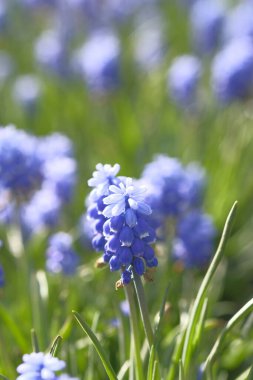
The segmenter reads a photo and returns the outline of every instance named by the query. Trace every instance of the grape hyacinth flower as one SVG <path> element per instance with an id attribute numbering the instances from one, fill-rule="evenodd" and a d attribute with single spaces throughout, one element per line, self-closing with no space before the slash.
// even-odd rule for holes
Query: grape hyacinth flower
<path id="1" fill-rule="evenodd" d="M 189 55 L 184 55 L 174 59 L 170 67 L 168 72 L 167 79 L 168 90 L 171 97 L 176 104 L 181 107 L 193 109 L 196 104 L 197 96 L 197 88 L 198 84 L 201 74 L 201 65 L 200 61 L 196 57 Z"/>
<path id="2" fill-rule="evenodd" d="M 221 5 L 217 1 L 209 0 L 199 0 L 193 4 L 190 15 L 190 20 L 194 44 L 197 50 L 198 51 L 204 53 L 210 53 L 217 47 L 221 37 L 222 30 L 224 18 L 224 11 Z"/>
<path id="3" fill-rule="evenodd" d="M 48 186 L 53 188 L 53 190 L 62 202 L 68 202 L 72 197 L 76 182 L 76 163 L 73 158 L 65 157 L 60 157 L 52 160 L 47 160 L 43 167 L 43 173 L 45 182 Z"/>
<path id="4" fill-rule="evenodd" d="M 176 158 L 172 158 L 164 155 L 157 155 L 151 163 L 147 164 L 142 174 L 142 179 L 149 189 L 147 192 L 147 198 L 150 203 L 154 213 L 160 214 L 164 217 L 177 217 L 179 216 L 188 209 L 193 207 L 197 204 L 201 204 L 205 179 L 204 171 L 196 165 L 190 165 L 185 169 L 180 162 Z"/>
<path id="5" fill-rule="evenodd" d="M 82 77 L 90 90 L 99 93 L 104 93 L 118 87 L 120 79 L 119 69 L 120 46 L 118 37 L 115 34 L 108 30 L 102 30 L 93 33 L 80 49 L 74 54 L 73 61 L 73 65 L 74 71 Z"/>
<path id="6" fill-rule="evenodd" d="M 172 256 L 176 261 L 180 261 L 186 268 L 201 267 L 207 264 L 212 254 L 215 234 L 215 230 L 212 219 L 207 215 L 198 210 L 195 210 L 185 215 L 178 223 L 176 232 L 176 236 L 173 242 Z"/>
<path id="7" fill-rule="evenodd" d="M 5 285 L 5 281 L 4 272 L 2 265 L 0 263 L 0 288 L 1 288 Z"/>
<path id="8" fill-rule="evenodd" d="M 14 194 L 24 195 L 35 189 L 41 181 L 42 177 L 41 168 L 41 164 L 37 154 L 37 139 L 34 137 L 23 131 L 16 129 L 14 125 L 9 125 L 5 127 L 0 127 L 0 187 L 10 191 Z"/>
<path id="9" fill-rule="evenodd" d="M 224 29 L 224 39 L 226 42 L 230 42 L 234 39 L 245 37 L 249 37 L 253 42 L 253 10 L 251 1 L 244 1 L 235 7 L 231 9 L 226 18 L 226 21 Z"/>
<path id="10" fill-rule="evenodd" d="M 35 46 L 35 50 L 34 54 L 37 61 L 41 66 L 43 68 L 51 73 L 56 75 L 65 76 L 68 72 L 68 65 L 66 53 L 66 48 L 64 44 L 61 40 L 57 32 L 53 30 L 45 30 L 36 42 Z"/>
<path id="11" fill-rule="evenodd" d="M 14 100 L 26 110 L 29 112 L 33 112 L 35 109 L 38 102 L 38 100 L 41 94 L 41 84 L 39 80 L 36 76 L 32 75 L 25 75 L 18 77 L 13 87 L 13 96 Z"/>
<path id="12" fill-rule="evenodd" d="M 41 352 L 35 353 L 28 354 L 23 355 L 23 363 L 17 367 L 17 372 L 21 375 L 17 377 L 17 380 L 26 380 L 30 379 L 37 380 L 57 380 L 56 372 L 61 371 L 65 366 L 65 362 L 54 357 L 49 354 L 45 354 Z"/>
<path id="13" fill-rule="evenodd" d="M 59 198 L 50 187 L 44 186 L 34 194 L 30 201 L 26 204 L 21 207 L 21 221 L 24 237 L 29 238 L 34 234 L 40 232 L 47 227 L 51 228 L 57 225 L 60 213 L 61 207 L 61 202 Z"/>
<path id="14" fill-rule="evenodd" d="M 88 210 L 88 215 L 93 216 L 94 223 L 94 227 L 97 232 L 95 244 L 93 238 L 93 246 L 98 250 L 104 250 L 103 258 L 104 262 L 109 264 L 111 271 L 122 270 L 121 280 L 123 285 L 127 284 L 131 281 L 133 269 L 140 276 L 145 273 L 147 267 L 155 267 L 158 263 L 153 249 L 151 245 L 156 239 L 155 231 L 149 224 L 148 217 L 151 213 L 151 209 L 149 205 L 144 202 L 144 197 L 145 189 L 141 186 L 136 185 L 131 178 L 120 177 L 118 178 L 113 177 L 108 180 L 107 171 L 115 174 L 119 171 L 113 168 L 119 169 L 119 165 L 113 167 L 107 166 L 107 170 L 100 164 L 99 166 L 100 170 L 94 173 L 94 177 L 89 182 L 89 186 L 97 186 L 97 190 L 101 195 L 101 189 L 103 189 L 102 193 L 107 193 L 99 198 L 99 203 Z M 108 182 L 115 182 L 113 185 Z"/>
<path id="15" fill-rule="evenodd" d="M 45 160 L 47 159 L 51 160 L 55 158 L 62 157 L 72 157 L 73 155 L 73 145 L 70 139 L 66 136 L 60 133 L 54 133 L 45 137 L 44 137 L 40 140 L 40 144 L 39 149 L 41 156 L 41 158 Z"/>
<path id="16" fill-rule="evenodd" d="M 213 62 L 212 69 L 212 85 L 215 94 L 219 102 L 227 103 L 236 100 L 244 99 L 252 93 L 253 83 L 253 48 L 252 41 L 248 38 L 242 38 L 240 39 L 234 40 L 226 46 L 216 56 Z"/>
<path id="17" fill-rule="evenodd" d="M 49 242 L 49 246 L 46 253 L 47 258 L 46 263 L 47 270 L 52 273 L 62 273 L 65 275 L 71 275 L 75 274 L 79 260 L 77 253 L 73 250 L 72 245 L 72 238 L 69 234 L 62 232 L 58 232 L 50 238 Z"/>

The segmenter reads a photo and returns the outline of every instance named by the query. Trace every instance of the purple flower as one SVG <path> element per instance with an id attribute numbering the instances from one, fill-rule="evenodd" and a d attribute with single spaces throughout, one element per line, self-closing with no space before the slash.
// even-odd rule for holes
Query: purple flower
<path id="1" fill-rule="evenodd" d="M 76 182 L 76 163 L 74 159 L 66 157 L 60 157 L 49 161 L 48 159 L 43 166 L 43 173 L 45 181 L 48 186 L 52 187 L 54 191 L 61 201 L 65 202 L 69 201 L 72 197 L 74 189 Z"/>
<path id="2" fill-rule="evenodd" d="M 249 38 L 244 38 L 234 40 L 226 46 L 216 56 L 212 65 L 212 84 L 214 92 L 218 100 L 224 103 L 230 102 L 234 100 L 243 99 L 251 94 L 253 85 L 253 45 Z"/>
<path id="3" fill-rule="evenodd" d="M 57 377 L 55 373 L 65 368 L 65 362 L 60 360 L 55 357 L 53 357 L 49 354 L 45 354 L 41 352 L 35 353 L 27 354 L 23 355 L 23 363 L 17 367 L 17 372 L 21 375 L 17 377 L 17 380 L 57 380 Z"/>
<path id="4" fill-rule="evenodd" d="M 64 44 L 61 40 L 57 32 L 53 30 L 45 30 L 36 42 L 35 47 L 35 56 L 38 63 L 46 70 L 54 74 L 62 76 L 66 76 L 68 69 L 68 64 L 66 54 L 66 48 Z"/>
<path id="5" fill-rule="evenodd" d="M 63 232 L 59 232 L 54 235 L 50 239 L 48 248 L 46 254 L 47 255 L 46 266 L 48 271 L 54 273 L 62 273 L 66 275 L 73 275 L 76 271 L 77 266 L 79 262 L 78 256 L 72 247 L 72 237 L 68 234 Z"/>
<path id="6" fill-rule="evenodd" d="M 120 46 L 118 37 L 110 31 L 104 30 L 93 33 L 80 49 L 75 54 L 73 58 L 73 66 L 75 71 L 83 78 L 90 90 L 100 93 L 112 90 L 119 85 L 119 68 Z"/>
<path id="7" fill-rule="evenodd" d="M 73 154 L 73 145 L 70 139 L 66 136 L 60 133 L 54 133 L 52 134 L 44 137 L 39 140 L 39 143 L 38 150 L 41 161 L 44 162 L 50 161 L 57 158 L 68 157 L 72 158 Z"/>
<path id="8" fill-rule="evenodd" d="M 149 224 L 148 217 L 151 213 L 151 208 L 144 200 L 145 188 L 133 182 L 132 178 L 120 177 L 109 178 L 117 184 L 110 185 L 108 181 L 108 170 L 111 175 L 112 168 L 108 167 L 105 175 L 100 176 L 100 171 L 96 173 L 90 185 L 101 187 L 106 194 L 96 198 L 90 205 L 88 209 L 88 217 L 92 221 L 95 234 L 92 242 L 94 249 L 104 251 L 103 258 L 105 263 L 109 263 L 110 271 L 116 271 L 122 269 L 121 281 L 125 285 L 131 281 L 133 269 L 140 276 L 146 272 L 147 267 L 153 267 L 158 265 L 153 248 L 150 246 L 156 239 L 155 231 Z M 100 169 L 105 169 L 101 164 Z M 118 172 L 114 170 L 113 175 Z M 92 192 L 96 191 L 96 187 Z"/>
<path id="9" fill-rule="evenodd" d="M 5 284 L 5 280 L 4 271 L 2 266 L 0 263 L 0 288 L 2 288 Z"/>
<path id="10" fill-rule="evenodd" d="M 39 232 L 45 228 L 49 227 L 50 228 L 54 227 L 58 222 L 59 217 L 61 208 L 61 202 L 57 196 L 50 187 L 43 187 L 34 194 L 29 203 L 25 204 L 21 209 L 21 218 L 22 228 L 25 236 L 29 237 L 34 234 Z"/>
<path id="11" fill-rule="evenodd" d="M 208 53 L 213 51 L 217 47 L 220 40 L 223 25 L 224 17 L 224 10 L 222 6 L 217 2 L 212 0 L 198 0 L 192 7 L 190 15 L 191 27 L 193 36 L 193 40 L 197 50 L 204 53 Z"/>
<path id="12" fill-rule="evenodd" d="M 207 264 L 213 252 L 213 247 L 215 234 L 215 230 L 212 219 L 208 215 L 204 214 L 200 211 L 196 210 L 186 214 L 179 222 L 176 231 L 176 236 L 173 242 L 173 247 L 172 254 L 174 259 L 183 263 L 186 268 L 198 267 L 202 267 Z"/>
<path id="13" fill-rule="evenodd" d="M 5 127 L 0 127 L 0 186 L 11 191 L 15 194 L 19 193 L 20 194 L 25 195 L 37 187 L 41 180 L 42 175 L 41 170 L 41 164 L 37 152 L 37 139 L 34 137 L 21 130 L 16 129 L 12 124 Z"/>
<path id="14" fill-rule="evenodd" d="M 244 1 L 235 7 L 231 9 L 226 18 L 225 28 L 224 33 L 224 37 L 225 41 L 229 42 L 235 39 L 245 37 L 249 37 L 253 42 L 253 16 L 252 1 L 247 1 L 249 2 Z"/>
<path id="15" fill-rule="evenodd" d="M 188 55 L 184 55 L 174 59 L 168 71 L 167 82 L 169 92 L 171 97 L 175 102 L 179 106 L 184 107 L 191 108 L 196 105 L 197 95 L 197 88 L 198 84 L 201 74 L 201 65 L 200 61 L 196 57 Z"/>

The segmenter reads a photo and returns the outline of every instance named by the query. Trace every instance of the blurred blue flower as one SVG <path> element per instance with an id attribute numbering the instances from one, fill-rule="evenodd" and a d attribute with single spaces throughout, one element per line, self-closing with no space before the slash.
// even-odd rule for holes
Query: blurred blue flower
<path id="1" fill-rule="evenodd" d="M 147 198 L 150 203 L 154 213 L 160 213 L 164 216 L 178 216 L 188 207 L 189 187 L 185 170 L 178 160 L 164 155 L 157 155 L 152 162 L 146 165 L 142 174 L 142 177 L 149 188 L 149 183 L 153 184 L 147 194 Z"/>
<path id="2" fill-rule="evenodd" d="M 40 155 L 40 160 L 44 163 L 48 161 L 49 162 L 50 162 L 56 158 L 68 157 L 72 157 L 73 155 L 73 145 L 71 140 L 66 136 L 60 133 L 54 133 L 52 134 L 39 139 L 38 152 L 39 157 Z"/>
<path id="3" fill-rule="evenodd" d="M 62 273 L 66 275 L 71 275 L 75 274 L 77 267 L 79 263 L 79 258 L 77 254 L 72 247 L 72 238 L 69 234 L 62 232 L 58 232 L 50 238 L 49 243 L 46 254 L 47 257 L 46 262 L 46 266 L 48 271 L 54 273 Z"/>
<path id="4" fill-rule="evenodd" d="M 126 316 L 129 316 L 130 314 L 130 309 L 129 304 L 127 300 L 123 301 L 120 304 L 120 309 L 122 313 Z"/>
<path id="5" fill-rule="evenodd" d="M 9 54 L 8 54 L 2 50 L 0 52 L 0 86 L 1 84 L 2 86 L 12 73 L 14 68 L 14 64 L 12 59 Z"/>
<path id="6" fill-rule="evenodd" d="M 5 284 L 5 280 L 4 271 L 2 266 L 0 263 L 0 288 L 2 288 Z"/>
<path id="7" fill-rule="evenodd" d="M 24 75 L 19 77 L 18 77 L 14 83 L 13 88 L 13 97 L 16 102 L 23 107 L 26 111 L 31 112 L 33 112 L 37 106 L 38 100 L 41 94 L 41 85 L 40 81 L 37 76 L 31 75 Z"/>
<path id="8" fill-rule="evenodd" d="M 100 30 L 91 34 L 89 38 L 79 50 L 74 53 L 73 60 L 73 70 L 82 77 L 86 83 L 89 89 L 95 92 L 102 93 L 115 89 L 119 84 L 120 78 L 119 67 L 120 47 L 120 43 L 118 38 L 115 34 L 108 30 Z"/>
<path id="9" fill-rule="evenodd" d="M 197 97 L 197 88 L 201 74 L 201 64 L 197 57 L 186 55 L 182 56 L 178 57 L 173 60 L 169 69 L 167 79 L 168 90 L 171 97 L 175 102 L 179 106 L 188 108 L 192 108 L 196 105 Z"/>
<path id="10" fill-rule="evenodd" d="M 224 40 L 228 42 L 238 38 L 245 37 L 249 37 L 253 42 L 253 9 L 251 1 L 243 1 L 238 5 L 230 10 L 227 15 L 224 30 Z"/>
<path id="11" fill-rule="evenodd" d="M 198 267 L 202 267 L 207 264 L 213 252 L 215 234 L 215 230 L 212 219 L 207 215 L 198 210 L 195 210 L 185 215 L 178 223 L 176 231 L 176 237 L 173 242 L 172 255 L 174 259 L 183 263 L 186 268 Z"/>
<path id="12" fill-rule="evenodd" d="M 190 15 L 190 18 L 192 34 L 194 44 L 199 52 L 205 53 L 209 53 L 213 51 L 218 45 L 221 39 L 223 23 L 225 18 L 225 13 L 223 8 L 221 4 L 216 1 L 210 0 L 199 0 L 193 4 Z"/>
<path id="13" fill-rule="evenodd" d="M 21 218 L 22 228 L 25 236 L 28 238 L 32 235 L 39 232 L 48 227 L 51 228 L 55 226 L 58 222 L 61 208 L 61 203 L 58 197 L 50 187 L 44 186 L 34 194 L 29 203 L 28 203 L 21 207 Z"/>
<path id="14" fill-rule="evenodd" d="M 138 24 L 135 30 L 133 35 L 134 51 L 134 56 L 135 60 L 139 67 L 146 71 L 150 71 L 158 68 L 162 61 L 164 57 L 165 53 L 165 35 L 163 21 L 160 15 L 156 11 L 152 10 L 152 11 L 141 13 L 142 17 L 138 20 Z"/>
<path id="15" fill-rule="evenodd" d="M 76 163 L 74 159 L 66 157 L 61 157 L 51 160 L 47 160 L 43 167 L 43 172 L 45 183 L 49 186 L 51 186 L 61 201 L 66 202 L 70 201 L 72 197 L 74 189 L 76 182 Z"/>
<path id="16" fill-rule="evenodd" d="M 224 103 L 227 103 L 238 99 L 242 99 L 251 94 L 253 85 L 253 46 L 251 41 L 245 37 L 245 38 L 234 40 L 224 47 L 216 56 L 212 65 L 212 84 L 214 92 L 218 100 Z"/>
<path id="17" fill-rule="evenodd" d="M 23 355 L 23 363 L 17 367 L 17 372 L 21 375 L 17 377 L 17 380 L 57 380 L 57 377 L 55 373 L 65 368 L 65 362 L 58 359 L 54 357 L 49 354 L 45 354 L 41 352 L 37 352 L 39 353 L 35 353 L 27 354 Z"/>
<path id="18" fill-rule="evenodd" d="M 68 61 L 66 53 L 66 47 L 56 31 L 52 30 L 45 30 L 42 34 L 37 40 L 35 44 L 34 52 L 37 62 L 46 70 L 52 73 L 60 76 L 65 77 L 69 70 L 68 65 Z"/>
<path id="19" fill-rule="evenodd" d="M 8 2 L 5 0 L 0 0 L 0 31 L 5 29 L 7 25 L 8 17 Z"/>
<path id="20" fill-rule="evenodd" d="M 37 139 L 34 137 L 21 130 L 16 129 L 12 124 L 5 127 L 0 127 L 0 187 L 11 190 L 13 193 L 26 194 L 38 186 L 41 180 L 42 175 L 41 170 L 41 164 L 37 154 Z"/>

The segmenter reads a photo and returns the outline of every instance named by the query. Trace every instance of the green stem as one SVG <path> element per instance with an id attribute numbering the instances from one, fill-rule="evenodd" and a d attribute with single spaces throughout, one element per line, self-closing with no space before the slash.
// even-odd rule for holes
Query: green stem
<path id="1" fill-rule="evenodd" d="M 151 348 L 154 344 L 154 334 L 151 325 L 147 306 L 145 294 L 142 282 L 140 276 L 135 273 L 134 274 L 134 284 L 137 297 L 141 315 L 144 328 L 148 342 L 150 350 Z"/>
<path id="2" fill-rule="evenodd" d="M 132 336 L 134 343 L 135 358 L 135 362 L 136 366 L 135 365 L 136 373 L 136 380 L 144 380 L 144 376 L 141 358 L 140 354 L 141 352 L 141 348 L 139 338 L 139 331 L 137 315 L 136 307 L 134 297 L 134 292 L 133 285 L 131 282 L 130 284 L 124 287 L 127 299 L 129 304 L 130 310 L 130 320 L 131 324 Z"/>

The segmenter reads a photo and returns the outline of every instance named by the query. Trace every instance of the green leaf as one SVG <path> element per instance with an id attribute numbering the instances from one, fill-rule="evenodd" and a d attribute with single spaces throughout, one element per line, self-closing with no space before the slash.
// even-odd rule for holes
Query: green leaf
<path id="1" fill-rule="evenodd" d="M 33 352 L 40 352 L 39 347 L 39 345 L 37 335 L 34 329 L 31 329 L 31 338 L 32 342 Z"/>
<path id="2" fill-rule="evenodd" d="M 242 319 L 246 317 L 249 313 L 253 311 L 253 298 L 245 304 L 228 322 L 224 329 L 222 330 L 213 347 L 209 355 L 208 356 L 204 365 L 204 370 L 205 372 L 207 367 L 212 365 L 213 362 L 216 358 L 221 348 L 223 343 L 226 336 L 231 330 L 235 325 L 242 321 Z"/>
<path id="3" fill-rule="evenodd" d="M 10 380 L 8 378 L 0 374 L 0 380 Z"/>
<path id="4" fill-rule="evenodd" d="M 193 307 L 190 313 L 189 322 L 187 327 L 186 332 L 183 348 L 182 357 L 182 363 L 184 367 L 185 371 L 186 376 L 192 354 L 194 346 L 194 333 L 196 330 L 197 323 L 199 322 L 201 312 L 204 301 L 209 285 L 223 256 L 225 247 L 231 231 L 232 225 L 237 207 L 237 202 L 235 202 L 230 211 L 225 224 L 220 242 L 212 261 L 202 282 L 194 302 Z"/>
<path id="5" fill-rule="evenodd" d="M 98 354 L 110 380 L 117 380 L 117 377 L 109 361 L 103 348 L 95 335 L 88 325 L 86 323 L 77 312 L 73 311 L 73 314 L 79 324 L 83 330 L 88 336 L 91 340 Z"/>
<path id="6" fill-rule="evenodd" d="M 62 341 L 62 337 L 59 335 L 58 335 L 53 342 L 53 343 L 50 349 L 50 353 L 52 356 L 56 356 L 59 349 L 59 347 Z"/>
<path id="7" fill-rule="evenodd" d="M 182 361 L 181 359 L 179 362 L 179 380 L 185 380 L 184 371 Z"/>
<path id="8" fill-rule="evenodd" d="M 155 338 L 155 344 L 156 346 L 159 335 L 163 318 L 165 309 L 166 302 L 168 298 L 168 295 L 171 284 L 169 282 L 169 284 L 166 289 L 164 293 L 163 299 L 159 313 L 159 320 L 155 328 L 155 334 L 154 332 Z"/>
<path id="9" fill-rule="evenodd" d="M 155 356 L 155 351 L 154 346 L 152 346 L 150 351 L 148 367 L 147 376 L 147 380 L 152 380 L 153 368 L 154 368 Z"/>
<path id="10" fill-rule="evenodd" d="M 208 302 L 208 298 L 205 298 L 204 302 L 202 306 L 200 314 L 199 321 L 196 327 L 196 331 L 193 343 L 194 349 L 195 349 L 197 345 L 198 345 L 201 338 L 201 336 L 203 331 L 205 320 L 207 312 Z"/>
<path id="11" fill-rule="evenodd" d="M 3 306 L 3 305 L 0 304 L 0 318 L 3 322 L 3 326 L 5 326 L 10 332 L 13 336 L 16 342 L 16 343 L 22 352 L 27 352 L 29 348 L 29 347 L 26 340 L 21 333 L 19 328 L 15 321 L 12 319 L 10 315 Z"/>

